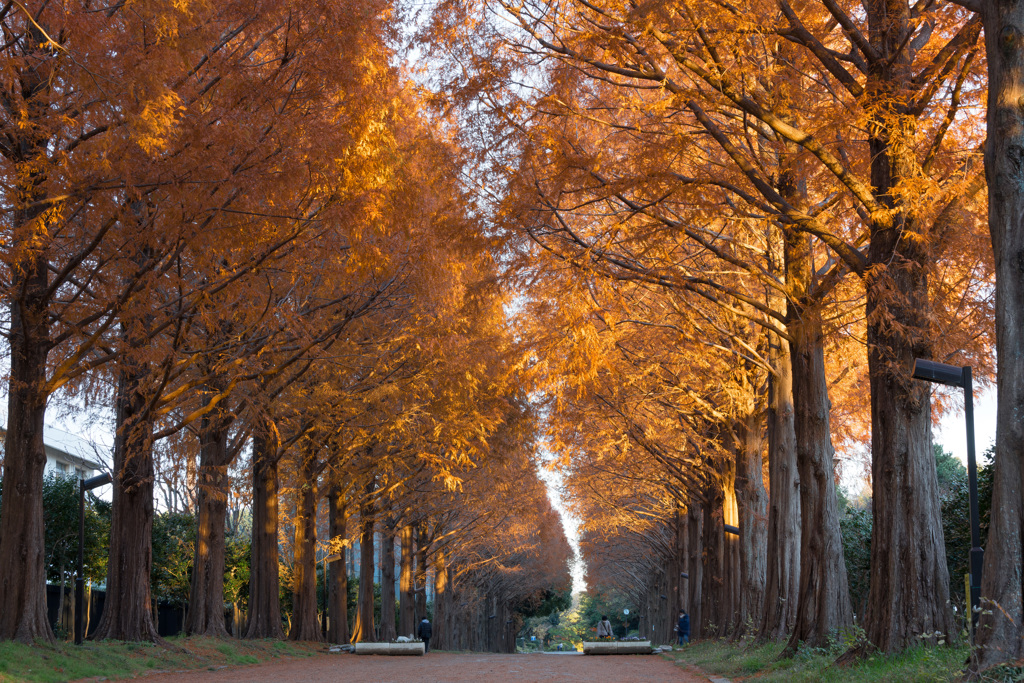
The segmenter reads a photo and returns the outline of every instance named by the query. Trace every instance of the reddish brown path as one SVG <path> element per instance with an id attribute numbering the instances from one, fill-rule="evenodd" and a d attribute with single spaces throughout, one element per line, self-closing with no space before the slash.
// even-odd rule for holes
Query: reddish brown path
<path id="1" fill-rule="evenodd" d="M 432 653 L 421 657 L 393 657 L 332 654 L 215 671 L 181 672 L 146 677 L 147 683 L 176 681 L 201 683 L 296 683 L 300 682 L 321 683 L 335 682 L 370 683 L 488 683 L 492 681 L 512 683 L 556 682 L 561 683 L 669 683 L 706 683 L 709 679 L 688 672 L 660 656 L 597 656 L 541 654 L 508 655 Z"/>

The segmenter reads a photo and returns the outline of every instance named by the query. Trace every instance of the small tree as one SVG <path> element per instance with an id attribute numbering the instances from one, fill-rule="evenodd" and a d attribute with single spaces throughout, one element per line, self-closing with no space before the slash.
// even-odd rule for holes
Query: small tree
<path id="1" fill-rule="evenodd" d="M 168 512 L 154 516 L 152 539 L 153 552 L 152 573 L 152 586 L 153 596 L 157 601 L 183 607 L 187 604 L 190 585 L 190 576 L 194 554 L 195 528 L 195 516 L 189 513 L 180 513 Z"/>
<path id="2" fill-rule="evenodd" d="M 79 480 L 72 475 L 50 473 L 43 480 L 43 500 L 45 535 L 44 547 L 46 576 L 47 583 L 61 586 L 58 614 L 63 614 L 65 597 L 70 593 L 74 583 L 78 548 L 78 508 Z M 110 528 L 110 504 L 87 492 L 85 507 L 85 544 L 83 549 L 85 577 L 92 582 L 102 581 L 106 575 Z"/>

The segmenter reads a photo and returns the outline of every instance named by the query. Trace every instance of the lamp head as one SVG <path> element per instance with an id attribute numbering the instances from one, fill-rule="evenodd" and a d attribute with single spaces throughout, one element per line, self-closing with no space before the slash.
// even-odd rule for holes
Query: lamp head
<path id="1" fill-rule="evenodd" d="M 933 361 L 915 358 L 912 369 L 913 378 L 950 386 L 964 387 L 963 368 Z"/>
<path id="2" fill-rule="evenodd" d="M 104 472 L 99 475 L 93 477 L 82 481 L 82 487 L 83 491 L 92 489 L 112 483 L 112 478 L 110 472 Z"/>

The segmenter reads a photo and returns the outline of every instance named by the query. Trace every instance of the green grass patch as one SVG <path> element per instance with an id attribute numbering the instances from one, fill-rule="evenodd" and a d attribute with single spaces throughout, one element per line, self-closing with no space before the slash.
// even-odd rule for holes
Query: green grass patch
<path id="1" fill-rule="evenodd" d="M 267 640 L 257 641 L 225 641 L 216 639 L 172 637 L 168 639 L 170 647 L 145 643 L 101 642 L 76 646 L 67 643 L 26 645 L 8 642 L 0 643 L 0 682 L 17 681 L 60 682 L 99 677 L 110 679 L 131 678 L 145 672 L 166 671 L 252 664 L 284 657 L 306 657 L 324 651 L 324 645 L 312 643 L 296 643 Z"/>
<path id="2" fill-rule="evenodd" d="M 895 681 L 902 683 L 945 683 L 959 680 L 969 653 L 968 646 L 923 646 L 912 648 L 897 655 L 873 655 L 848 666 L 839 666 L 834 663 L 840 652 L 808 648 L 787 659 L 779 659 L 785 643 L 770 643 L 762 645 L 741 644 L 724 641 L 703 641 L 671 653 L 676 660 L 697 666 L 707 672 L 727 677 L 735 681 L 751 680 L 760 683 L 869 683 Z"/>

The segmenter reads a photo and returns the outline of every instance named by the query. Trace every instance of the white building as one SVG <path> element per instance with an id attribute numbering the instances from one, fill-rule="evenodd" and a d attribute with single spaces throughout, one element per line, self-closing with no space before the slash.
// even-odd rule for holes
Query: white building
<path id="1" fill-rule="evenodd" d="M 56 471 L 62 474 L 74 474 L 80 479 L 87 479 L 98 474 L 103 467 L 98 461 L 100 457 L 101 447 L 85 439 L 46 424 L 44 428 L 44 444 L 47 460 L 45 472 Z"/>
<path id="2" fill-rule="evenodd" d="M 54 472 L 66 475 L 73 474 L 80 479 L 87 479 L 98 474 L 104 467 L 100 462 L 102 447 L 87 440 L 49 425 L 44 425 L 44 446 L 47 459 L 44 472 L 48 474 Z M 2 450 L 2 441 L 6 436 L 5 425 L 0 428 L 0 450 Z"/>

